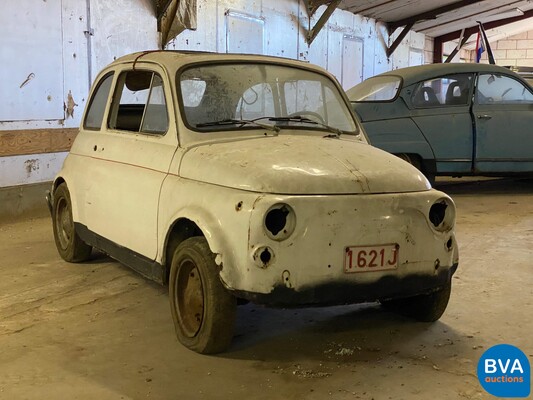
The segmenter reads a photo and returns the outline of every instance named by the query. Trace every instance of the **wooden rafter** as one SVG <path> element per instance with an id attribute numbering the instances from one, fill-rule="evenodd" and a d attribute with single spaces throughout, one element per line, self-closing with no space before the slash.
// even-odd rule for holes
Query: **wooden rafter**
<path id="1" fill-rule="evenodd" d="M 416 15 L 400 20 L 388 23 L 387 25 L 390 35 L 398 28 L 410 24 L 414 24 L 420 21 L 426 20 L 435 19 L 440 15 L 445 13 L 450 12 L 463 7 L 483 1 L 484 0 L 463 0 L 456 2 Z"/>
<path id="2" fill-rule="evenodd" d="M 489 22 L 483 23 L 484 29 L 492 29 L 529 18 L 533 18 L 533 10 L 528 10 L 530 11 L 525 11 L 523 15 Z M 458 30 L 453 32 L 436 37 L 435 36 L 435 41 L 439 41 L 443 43 L 459 38 L 462 30 Z M 471 35 L 478 32 L 478 26 L 477 24 L 473 26 L 466 29 L 464 35 Z"/>

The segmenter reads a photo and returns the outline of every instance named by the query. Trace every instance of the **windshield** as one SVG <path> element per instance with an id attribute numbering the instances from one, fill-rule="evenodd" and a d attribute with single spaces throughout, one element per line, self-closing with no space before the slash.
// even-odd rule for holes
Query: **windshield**
<path id="1" fill-rule="evenodd" d="M 348 98 L 353 102 L 369 102 L 392 101 L 396 96 L 401 84 L 401 78 L 394 76 L 378 76 L 366 80 L 347 91 Z"/>
<path id="2" fill-rule="evenodd" d="M 283 128 L 300 129 L 312 129 L 338 133 L 358 134 L 356 124 L 336 85 L 328 77 L 318 73 L 299 68 L 262 63 L 237 63 L 233 64 L 211 64 L 195 66 L 184 70 L 179 77 L 181 98 L 185 118 L 189 127 L 199 132 L 219 132 L 225 130 L 268 128 L 278 131 Z"/>

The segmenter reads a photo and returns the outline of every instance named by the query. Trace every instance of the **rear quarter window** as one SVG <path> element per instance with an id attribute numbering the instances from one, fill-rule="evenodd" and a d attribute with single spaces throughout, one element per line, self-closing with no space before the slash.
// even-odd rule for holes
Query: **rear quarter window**
<path id="1" fill-rule="evenodd" d="M 84 126 L 85 129 L 100 130 L 102 123 L 113 78 L 113 73 L 111 73 L 104 77 L 99 83 L 89 103 L 89 107 L 85 117 Z"/>

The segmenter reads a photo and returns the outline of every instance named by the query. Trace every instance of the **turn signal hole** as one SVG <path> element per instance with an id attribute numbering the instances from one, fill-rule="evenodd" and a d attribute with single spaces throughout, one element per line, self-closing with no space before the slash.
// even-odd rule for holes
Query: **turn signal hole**
<path id="1" fill-rule="evenodd" d="M 272 255 L 271 254 L 267 248 L 266 248 L 261 252 L 260 257 L 260 259 L 263 264 L 266 265 L 269 263 L 272 257 Z"/>
<path id="2" fill-rule="evenodd" d="M 453 242 L 452 238 L 449 238 L 447 242 L 446 243 L 446 247 L 449 252 L 451 250 L 453 246 Z"/>

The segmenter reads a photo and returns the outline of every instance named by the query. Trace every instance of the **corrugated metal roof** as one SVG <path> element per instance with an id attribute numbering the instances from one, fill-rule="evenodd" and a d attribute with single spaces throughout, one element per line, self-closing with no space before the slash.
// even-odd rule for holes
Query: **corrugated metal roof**
<path id="1" fill-rule="evenodd" d="M 410 22 L 414 23 L 412 30 L 423 33 L 431 37 L 438 37 L 475 26 L 477 21 L 484 23 L 496 21 L 515 20 L 529 16 L 533 17 L 533 0 L 464 0 L 460 1 L 454 0 L 342 0 L 338 8 L 378 20 L 384 22 L 393 30 L 398 27 L 404 26 Z M 526 30 L 528 25 L 524 24 Z"/>

